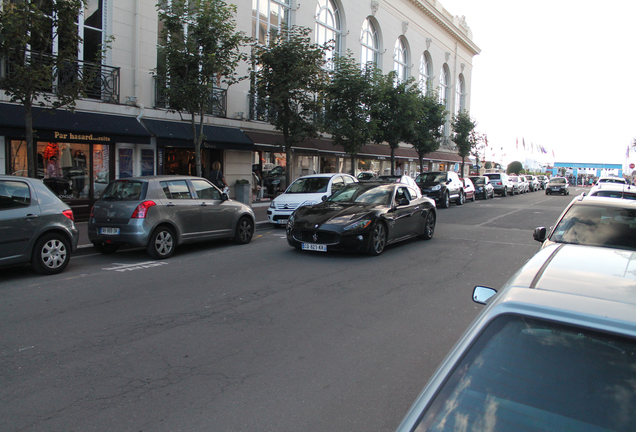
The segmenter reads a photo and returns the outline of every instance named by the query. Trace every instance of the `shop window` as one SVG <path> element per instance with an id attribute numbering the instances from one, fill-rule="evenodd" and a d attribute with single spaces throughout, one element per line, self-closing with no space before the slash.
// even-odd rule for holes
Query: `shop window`
<path id="1" fill-rule="evenodd" d="M 100 199 L 110 179 L 109 166 L 109 147 L 106 145 L 93 145 L 93 187 L 94 193 L 93 197 L 96 199 Z"/>
<path id="2" fill-rule="evenodd" d="M 44 176 L 43 182 L 61 199 L 88 199 L 90 186 L 88 179 L 88 155 L 90 155 L 90 144 L 80 144 L 44 142 L 38 142 L 38 170 L 40 165 L 40 159 L 42 159 L 43 172 Z"/>

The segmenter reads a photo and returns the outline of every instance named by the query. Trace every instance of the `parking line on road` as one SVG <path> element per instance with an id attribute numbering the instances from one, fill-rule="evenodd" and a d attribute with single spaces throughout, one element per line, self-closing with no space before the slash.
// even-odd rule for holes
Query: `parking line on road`
<path id="1" fill-rule="evenodd" d="M 156 267 L 169 264 L 168 262 L 162 261 L 157 262 L 155 261 L 149 261 L 140 263 L 132 264 L 127 264 L 113 263 L 114 267 L 106 268 L 102 268 L 102 270 L 109 271 L 125 272 L 139 270 Z"/>

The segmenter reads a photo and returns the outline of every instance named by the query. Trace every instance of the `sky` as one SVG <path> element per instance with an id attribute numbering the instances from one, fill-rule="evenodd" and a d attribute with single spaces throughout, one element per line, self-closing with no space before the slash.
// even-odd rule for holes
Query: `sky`
<path id="1" fill-rule="evenodd" d="M 611 0 L 604 2 L 585 0 L 439 0 L 448 12 L 455 16 L 464 16 L 481 53 L 473 58 L 471 89 L 470 116 L 477 122 L 476 130 L 487 135 L 489 147 L 497 150 L 497 159 L 503 158 L 504 163 L 539 155 L 537 151 L 523 153 L 523 140 L 527 147 L 540 145 L 548 151 L 542 161 L 627 164 L 636 162 L 636 148 L 632 148 L 636 134 L 636 13 L 636 0 Z M 520 150 L 515 149 L 518 140 Z M 628 146 L 631 154 L 627 159 Z"/>

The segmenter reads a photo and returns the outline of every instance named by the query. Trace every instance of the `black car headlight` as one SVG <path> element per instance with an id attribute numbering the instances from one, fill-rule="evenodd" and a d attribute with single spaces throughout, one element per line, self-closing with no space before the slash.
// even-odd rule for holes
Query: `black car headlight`
<path id="1" fill-rule="evenodd" d="M 371 223 L 373 221 L 370 219 L 364 219 L 355 222 L 343 228 L 344 231 L 348 231 L 367 228 Z"/>

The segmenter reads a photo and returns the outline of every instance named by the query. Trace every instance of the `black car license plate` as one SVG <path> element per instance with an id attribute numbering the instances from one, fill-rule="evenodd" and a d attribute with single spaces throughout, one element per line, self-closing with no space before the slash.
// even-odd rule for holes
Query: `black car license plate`
<path id="1" fill-rule="evenodd" d="M 302 243 L 302 249 L 304 250 L 317 251 L 326 252 L 327 250 L 327 245 L 322 244 L 306 243 Z"/>

